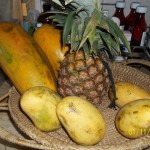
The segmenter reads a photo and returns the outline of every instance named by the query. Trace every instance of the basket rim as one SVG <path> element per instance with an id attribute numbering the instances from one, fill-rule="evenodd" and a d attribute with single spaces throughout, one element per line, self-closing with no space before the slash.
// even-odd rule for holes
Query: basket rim
<path id="1" fill-rule="evenodd" d="M 34 137 L 28 133 L 25 132 L 30 138 L 34 140 L 38 143 L 42 145 L 47 147 L 52 146 L 51 148 L 63 149 L 67 146 L 68 149 L 100 149 L 98 150 L 105 149 L 123 149 L 129 149 L 129 146 L 131 150 L 132 149 L 136 147 L 136 149 L 141 147 L 142 145 L 142 148 L 147 148 L 145 147 L 150 146 L 150 137 L 148 136 L 142 137 L 138 139 L 132 140 L 132 143 L 130 140 L 125 142 L 126 143 L 121 143 L 118 145 L 106 145 L 98 146 L 100 145 L 90 146 L 83 146 L 75 144 L 65 143 L 57 139 L 53 139 L 52 137 L 52 143 L 50 145 L 47 143 L 42 143 Z M 148 75 L 141 72 L 136 69 L 132 68 L 128 66 L 123 66 L 120 64 L 109 64 L 111 68 L 115 67 L 115 69 L 121 68 L 129 70 L 129 74 L 130 72 L 134 72 L 140 74 L 140 76 L 143 76 L 142 81 L 143 79 L 146 83 L 148 81 L 149 85 L 150 83 L 150 79 Z M 20 129 L 24 132 L 23 125 L 20 125 L 22 124 L 18 122 L 18 119 L 13 113 L 12 107 L 10 102 L 11 100 L 10 98 L 9 101 L 9 109 L 11 116 L 12 117 L 14 121 Z M 11 90 L 12 91 L 16 90 L 15 87 L 12 87 Z M 11 95 L 10 93 L 10 97 L 11 99 Z M 34 134 L 33 132 L 32 134 Z M 150 92 L 150 89 L 149 90 Z"/>

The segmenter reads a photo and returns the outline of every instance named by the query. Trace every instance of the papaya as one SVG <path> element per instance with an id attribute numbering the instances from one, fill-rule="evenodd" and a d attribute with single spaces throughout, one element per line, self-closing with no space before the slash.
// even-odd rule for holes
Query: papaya
<path id="1" fill-rule="evenodd" d="M 69 45 L 62 47 L 61 36 L 61 30 L 60 30 L 56 28 L 52 25 L 46 24 L 44 24 L 33 33 L 33 37 L 34 39 L 38 44 L 48 58 L 48 59 L 51 63 L 56 77 L 58 77 L 58 73 L 60 66 L 60 64 L 63 60 L 65 56 L 65 54 L 69 49 Z"/>
<path id="2" fill-rule="evenodd" d="M 20 26 L 14 23 L 8 22 L 1 22 L 0 25 L 0 65 L 2 69 L 16 88 L 19 92 L 21 94 L 22 94 L 28 89 L 35 86 L 45 86 L 56 92 L 57 90 L 56 82 L 56 78 L 52 67 L 47 58 L 43 52 L 35 41 L 32 36 L 31 36 Z"/>

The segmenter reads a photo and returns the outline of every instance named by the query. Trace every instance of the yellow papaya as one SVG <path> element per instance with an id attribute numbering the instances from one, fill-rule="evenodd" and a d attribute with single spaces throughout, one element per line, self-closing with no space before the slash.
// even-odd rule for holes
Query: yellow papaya
<path id="1" fill-rule="evenodd" d="M 58 76 L 58 71 L 60 67 L 60 62 L 62 62 L 64 58 L 65 53 L 69 50 L 69 46 L 62 47 L 61 40 L 61 31 L 53 26 L 54 25 L 44 24 L 34 32 L 33 37 L 38 44 L 46 55 L 51 63 L 56 77 Z"/>
<path id="2" fill-rule="evenodd" d="M 14 85 L 20 93 L 21 94 L 22 94 L 28 89 L 35 86 L 45 86 L 56 92 L 56 78 L 54 74 L 54 72 L 51 65 L 43 52 L 32 37 L 25 31 L 24 31 L 22 27 L 14 23 L 6 22 L 1 22 L 0 25 L 0 65 L 3 70 Z"/>

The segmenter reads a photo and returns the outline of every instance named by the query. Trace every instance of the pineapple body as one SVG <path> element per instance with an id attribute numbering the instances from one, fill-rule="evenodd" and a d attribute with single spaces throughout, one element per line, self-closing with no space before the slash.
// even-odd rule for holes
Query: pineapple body
<path id="1" fill-rule="evenodd" d="M 107 70 L 106 70 L 101 61 L 98 57 L 93 57 L 91 54 L 87 59 L 84 54 L 80 49 L 80 51 L 76 53 L 74 52 L 67 54 L 64 60 L 61 64 L 60 71 L 59 69 L 58 84 L 58 90 L 59 92 L 63 97 L 71 95 L 75 95 L 83 98 L 89 101 L 93 104 L 98 106 L 101 102 L 103 96 L 107 93 L 110 83 Z"/>

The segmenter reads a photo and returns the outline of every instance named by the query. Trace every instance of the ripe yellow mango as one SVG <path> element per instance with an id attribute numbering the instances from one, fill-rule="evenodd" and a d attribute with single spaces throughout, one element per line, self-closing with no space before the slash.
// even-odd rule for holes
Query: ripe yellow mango
<path id="1" fill-rule="evenodd" d="M 127 104 L 120 109 L 116 116 L 115 123 L 116 127 L 119 132 L 119 133 L 128 138 L 134 139 L 137 138 L 150 134 L 150 99 L 143 99 L 139 100 L 133 101 Z"/>
<path id="2" fill-rule="evenodd" d="M 57 129 L 61 127 L 60 123 L 56 114 L 56 108 L 57 104 L 61 99 L 61 97 L 57 94 L 48 88 L 43 86 L 38 86 L 31 88 L 25 92 L 22 96 L 20 101 L 20 105 L 23 111 L 32 121 L 37 128 L 43 131 L 52 131 Z"/>
<path id="3" fill-rule="evenodd" d="M 103 117 L 97 108 L 89 102 L 79 97 L 75 96 L 68 96 L 64 98 L 58 103 L 56 111 L 59 119 L 61 123 L 64 127 L 69 135 L 73 141 L 81 145 L 93 145 L 101 141 L 105 134 L 106 130 L 106 126 L 105 121 Z"/>
<path id="4" fill-rule="evenodd" d="M 117 106 L 121 108 L 121 107 L 130 102 L 135 100 L 142 99 L 150 99 L 150 93 L 148 92 L 142 88 L 132 83 L 126 82 L 117 82 L 116 84 L 115 82 L 116 94 L 116 98 L 117 98 L 115 102 Z M 114 96 L 112 91 L 110 87 L 110 89 L 108 93 L 110 100 L 113 100 Z"/>

